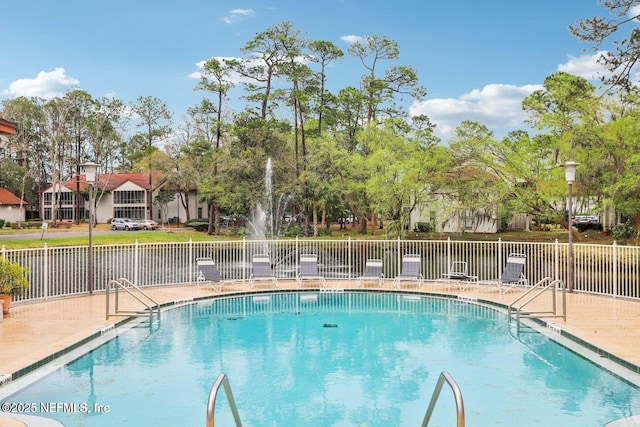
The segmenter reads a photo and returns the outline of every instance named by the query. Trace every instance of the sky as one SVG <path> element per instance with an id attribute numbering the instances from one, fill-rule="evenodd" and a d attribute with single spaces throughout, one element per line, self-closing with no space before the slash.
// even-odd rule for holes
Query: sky
<path id="1" fill-rule="evenodd" d="M 427 95 L 422 101 L 406 106 L 410 115 L 426 114 L 436 126 L 436 132 L 445 142 L 462 120 L 472 120 L 486 125 L 498 135 L 517 129 L 529 130 L 521 106 L 522 99 L 541 87 L 545 78 L 554 72 L 566 71 L 592 80 L 598 69 L 591 46 L 570 35 L 568 26 L 583 18 L 606 15 L 607 11 L 595 0 L 260 0 L 239 1 L 225 0 L 0 0 L 3 19 L 0 28 L 0 101 L 20 96 L 56 97 L 76 88 L 86 91 L 96 98 L 107 96 L 133 102 L 140 96 L 154 96 L 165 102 L 173 113 L 177 124 L 189 108 L 198 104 L 208 93 L 194 90 L 203 61 L 213 57 L 240 57 L 242 47 L 258 33 L 284 21 L 289 21 L 309 39 L 331 41 L 345 52 L 345 57 L 327 69 L 328 87 L 332 92 L 348 86 L 357 87 L 365 70 L 359 60 L 346 54 L 351 42 L 368 35 L 384 36 L 399 43 L 400 57 L 395 61 L 386 61 L 382 66 L 408 65 L 416 70 Z M 232 93 L 232 107 L 240 111 L 244 105 L 237 93 Z"/>

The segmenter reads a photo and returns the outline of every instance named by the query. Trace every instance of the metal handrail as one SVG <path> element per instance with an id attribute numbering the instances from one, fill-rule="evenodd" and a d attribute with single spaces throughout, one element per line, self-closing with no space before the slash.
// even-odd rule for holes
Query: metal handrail
<path id="1" fill-rule="evenodd" d="M 232 393 L 230 385 L 226 375 L 222 372 L 218 377 L 211 389 L 208 400 L 207 406 L 206 427 L 214 427 L 215 423 L 215 407 L 216 399 L 220 386 L 223 386 L 233 415 L 236 427 L 242 427 L 242 425 Z"/>
<path id="2" fill-rule="evenodd" d="M 446 381 L 453 391 L 456 405 L 457 427 L 465 427 L 465 418 L 463 398 L 460 388 L 450 375 L 445 370 L 440 374 L 433 393 L 426 413 L 422 423 L 421 427 L 427 427 L 438 399 L 440 393 L 445 381 Z"/>
<path id="3" fill-rule="evenodd" d="M 148 314 L 150 318 L 153 316 L 154 307 L 155 307 L 157 316 L 160 317 L 160 304 L 139 287 L 127 279 L 123 278 L 116 280 L 110 280 L 107 285 L 105 290 L 106 298 L 106 318 L 108 319 L 110 315 L 118 316 L 140 315 L 140 312 L 119 310 L 119 289 L 122 289 L 147 308 L 147 310 L 144 314 Z M 115 287 L 115 314 L 110 314 L 110 291 L 112 283 Z M 129 289 L 129 286 L 137 291 L 154 305 L 149 304 Z"/>
<path id="4" fill-rule="evenodd" d="M 554 279 L 547 277 L 538 282 L 532 287 L 512 301 L 508 307 L 509 319 L 511 319 L 512 313 L 515 312 L 517 321 L 519 326 L 520 317 L 531 317 L 539 315 L 547 315 L 544 317 L 562 317 L 566 322 L 566 293 L 563 286 L 563 312 L 561 316 L 557 314 L 556 290 L 558 284 L 563 283 L 560 279 Z M 523 308 L 543 294 L 548 288 L 552 288 L 552 309 L 549 311 L 536 311 L 528 312 L 525 314 L 522 313 Z M 515 304 L 531 294 L 535 291 L 537 291 L 527 299 L 520 305 L 518 307 L 514 307 Z"/>

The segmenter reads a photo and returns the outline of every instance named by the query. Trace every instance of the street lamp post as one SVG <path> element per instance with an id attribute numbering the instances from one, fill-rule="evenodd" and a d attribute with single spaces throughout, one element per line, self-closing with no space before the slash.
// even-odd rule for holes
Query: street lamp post
<path id="1" fill-rule="evenodd" d="M 93 259 L 93 250 L 92 233 L 94 222 L 94 187 L 96 180 L 96 173 L 99 165 L 93 162 L 87 162 L 79 166 L 83 168 L 85 175 L 85 181 L 87 182 L 89 189 L 89 240 L 87 266 L 87 289 L 89 294 L 93 294 L 94 284 Z"/>
<path id="2" fill-rule="evenodd" d="M 576 167 L 580 164 L 572 161 L 568 161 L 563 165 L 565 172 L 565 176 L 568 186 L 568 200 L 567 204 L 568 212 L 568 248 L 567 271 L 567 288 L 569 293 L 572 293 L 574 285 L 573 280 L 573 242 L 572 229 L 573 223 L 572 190 L 572 186 L 575 180 Z"/>

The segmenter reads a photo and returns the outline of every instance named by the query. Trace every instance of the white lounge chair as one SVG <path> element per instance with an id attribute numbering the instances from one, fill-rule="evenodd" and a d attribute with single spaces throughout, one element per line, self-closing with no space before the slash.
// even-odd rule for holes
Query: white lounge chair
<path id="1" fill-rule="evenodd" d="M 422 287 L 422 284 L 424 279 L 421 273 L 421 256 L 418 254 L 407 254 L 403 256 L 401 273 L 395 278 L 394 283 L 396 288 L 400 288 L 402 282 L 411 281 L 411 282 L 415 281 L 418 287 Z"/>
<path id="2" fill-rule="evenodd" d="M 357 278 L 357 285 L 362 287 L 366 281 L 376 281 L 380 287 L 383 285 L 384 280 L 383 267 L 383 263 L 382 259 L 368 259 L 365 263 L 365 269 L 362 275 Z"/>
<path id="3" fill-rule="evenodd" d="M 253 289 L 256 281 L 268 280 L 275 286 L 277 286 L 277 280 L 273 274 L 271 266 L 271 262 L 269 256 L 264 254 L 254 254 L 252 258 L 252 273 L 250 279 L 250 285 Z"/>
<path id="4" fill-rule="evenodd" d="M 314 254 L 304 254 L 300 256 L 300 269 L 299 273 L 297 277 L 298 286 L 301 287 L 303 280 L 311 280 L 318 281 L 323 288 L 325 285 L 325 280 L 323 276 L 319 274 L 318 256 Z"/>

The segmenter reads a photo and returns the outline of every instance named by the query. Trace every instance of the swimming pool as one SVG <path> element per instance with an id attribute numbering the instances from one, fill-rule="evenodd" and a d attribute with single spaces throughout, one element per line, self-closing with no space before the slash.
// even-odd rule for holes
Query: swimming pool
<path id="1" fill-rule="evenodd" d="M 3 401 L 19 404 L 37 403 L 35 413 L 57 419 L 69 426 L 155 425 L 160 426 L 204 425 L 207 396 L 212 384 L 221 372 L 227 373 L 244 426 L 399 426 L 420 425 L 439 374 L 447 370 L 462 388 L 468 426 L 503 425 L 543 426 L 560 425 L 601 426 L 615 419 L 640 414 L 638 389 L 536 332 L 528 331 L 515 335 L 504 313 L 475 304 L 448 299 L 392 294 L 299 292 L 255 295 L 204 301 L 164 312 L 161 322 L 134 327 Z M 456 415 L 450 391 L 444 388 L 430 426 L 452 425 Z M 231 416 L 224 398 L 218 400 L 216 422 L 228 426 Z M 83 411 L 83 406 L 109 410 Z M 42 410 L 40 403 L 52 404 Z"/>

